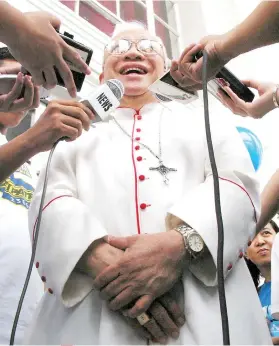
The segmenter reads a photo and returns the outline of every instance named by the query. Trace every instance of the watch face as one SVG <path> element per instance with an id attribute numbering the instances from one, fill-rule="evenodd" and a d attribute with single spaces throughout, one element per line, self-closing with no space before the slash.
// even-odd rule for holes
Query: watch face
<path id="1" fill-rule="evenodd" d="M 193 234 L 189 236 L 188 242 L 191 250 L 198 252 L 202 251 L 202 250 L 204 246 L 203 242 L 201 238 L 198 234 Z"/>

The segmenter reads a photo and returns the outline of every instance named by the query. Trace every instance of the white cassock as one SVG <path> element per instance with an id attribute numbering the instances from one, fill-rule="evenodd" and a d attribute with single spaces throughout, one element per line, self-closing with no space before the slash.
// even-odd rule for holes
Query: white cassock
<path id="1" fill-rule="evenodd" d="M 121 126 L 132 136 L 132 140 L 112 121 L 100 124 L 73 143 L 59 143 L 52 161 L 36 257 L 38 269 L 50 291 L 45 294 L 24 342 L 36 344 L 146 344 L 146 340 L 140 339 L 118 313 L 110 311 L 93 287 L 91 278 L 74 270 L 78 260 L 93 241 L 108 234 L 126 236 L 138 234 L 164 232 L 166 213 L 170 212 L 186 222 L 199 232 L 211 253 L 197 264 L 185 269 L 181 285 L 176 285 L 172 291 L 185 313 L 186 319 L 178 340 L 170 340 L 170 344 L 222 344 L 222 337 L 216 273 L 217 231 L 213 192 L 213 183 L 207 149 L 202 111 L 195 112 L 173 102 L 166 109 L 157 103 L 145 105 L 139 112 L 128 108 L 118 108 L 114 115 Z M 224 270 L 231 340 L 232 344 L 271 344 L 270 336 L 255 289 L 242 255 L 249 240 L 253 239 L 257 215 L 259 211 L 259 195 L 252 164 L 247 151 L 236 129 L 222 118 L 212 117 L 211 122 L 215 153 L 219 171 L 225 239 L 224 254 Z M 162 175 L 148 168 L 158 166 L 158 161 L 138 140 L 158 154 L 158 144 L 159 132 L 161 132 L 162 158 L 165 165 L 178 170 L 169 174 L 169 186 L 165 185 Z M 32 233 L 36 221 L 42 192 L 43 172 L 30 211 L 30 229 Z M 163 108 L 161 130 L 159 130 L 160 115 Z"/>

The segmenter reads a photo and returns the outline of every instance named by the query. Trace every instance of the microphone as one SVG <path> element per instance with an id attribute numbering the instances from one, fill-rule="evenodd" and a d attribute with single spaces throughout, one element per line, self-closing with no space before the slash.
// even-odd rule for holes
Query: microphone
<path id="1" fill-rule="evenodd" d="M 85 98 L 78 101 L 83 104 L 87 107 L 94 113 L 95 117 L 91 122 L 91 126 L 95 128 L 94 123 L 96 123 L 104 121 L 108 121 L 110 113 L 116 109 L 120 105 L 120 101 L 124 94 L 124 87 L 123 83 L 118 80 L 114 79 L 110 79 L 103 84 L 98 87 L 91 93 Z M 46 99 L 41 99 L 42 102 L 47 105 L 50 101 Z M 62 137 L 59 141 L 67 139 L 67 137 Z"/>
<path id="2" fill-rule="evenodd" d="M 107 121 L 109 117 L 109 114 L 113 111 L 120 105 L 120 101 L 124 94 L 124 87 L 122 83 L 118 80 L 114 79 L 110 79 L 96 89 L 85 98 L 80 101 L 82 103 L 90 109 L 95 115 L 93 122 L 92 120 L 92 126 L 94 126 L 93 124 L 102 121 Z"/>
<path id="3" fill-rule="evenodd" d="M 124 94 L 124 88 L 123 83 L 118 80 L 114 79 L 110 79 L 103 84 L 99 86 L 91 93 L 84 99 L 83 98 L 80 102 L 87 106 L 95 115 L 95 117 L 92 123 L 96 123 L 101 121 L 105 121 L 108 119 L 108 115 L 113 111 L 120 105 L 120 101 Z M 0 95 L 8 93 L 14 85 L 17 75 L 6 75 L 2 74 L 4 75 L 0 75 Z M 49 102 L 47 99 L 50 94 L 50 90 L 40 87 L 39 93 L 40 99 L 43 103 L 47 104 Z M 24 96 L 22 94 L 20 97 Z"/>

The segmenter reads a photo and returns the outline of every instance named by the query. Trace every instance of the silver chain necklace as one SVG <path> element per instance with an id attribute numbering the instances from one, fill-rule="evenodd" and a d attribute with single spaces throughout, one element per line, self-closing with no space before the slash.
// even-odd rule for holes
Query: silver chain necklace
<path id="1" fill-rule="evenodd" d="M 170 168 L 164 165 L 162 158 L 161 137 L 161 126 L 162 116 L 164 109 L 162 109 L 159 119 L 159 139 L 158 143 L 159 149 L 159 153 L 157 156 L 152 149 L 145 144 L 139 141 L 136 142 L 140 144 L 145 148 L 155 157 L 156 157 L 159 162 L 159 166 L 157 167 L 150 167 L 149 170 L 159 172 L 163 177 L 163 181 L 167 186 L 169 182 L 169 178 L 167 176 L 168 173 L 177 171 L 178 170 L 174 168 Z M 113 119 L 116 124 L 122 131 L 122 132 L 132 140 L 133 140 L 132 136 L 121 126 L 114 116 Z"/>

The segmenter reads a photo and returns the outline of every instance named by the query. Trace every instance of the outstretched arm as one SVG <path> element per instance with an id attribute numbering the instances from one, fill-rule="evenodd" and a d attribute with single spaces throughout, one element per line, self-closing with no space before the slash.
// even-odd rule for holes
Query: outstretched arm
<path id="1" fill-rule="evenodd" d="M 259 220 L 257 224 L 257 232 L 259 232 L 275 215 L 278 212 L 279 208 L 279 170 L 277 170 L 273 175 L 265 187 L 261 195 L 261 212 Z"/>

